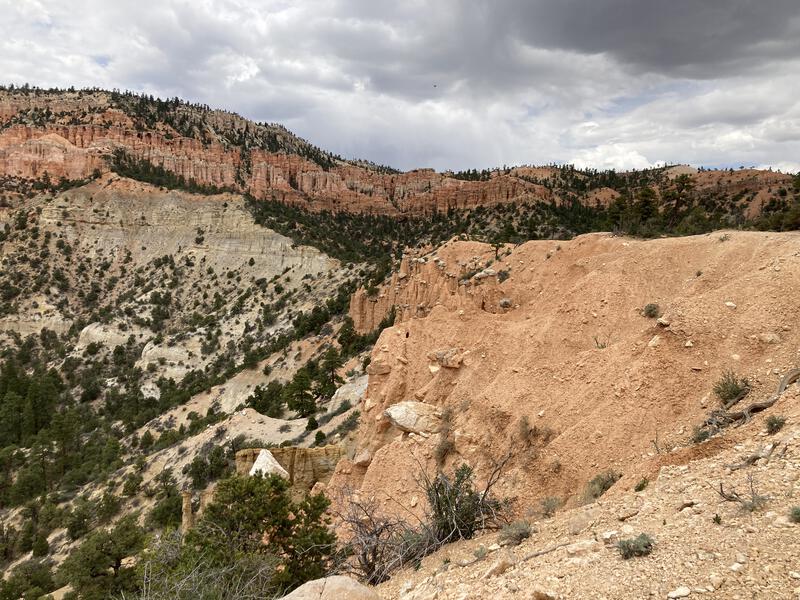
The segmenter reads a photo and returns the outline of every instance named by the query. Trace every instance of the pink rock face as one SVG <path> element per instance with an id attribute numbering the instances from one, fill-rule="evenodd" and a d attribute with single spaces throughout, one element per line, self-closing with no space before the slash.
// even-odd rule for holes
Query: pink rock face
<path id="1" fill-rule="evenodd" d="M 228 145 L 217 139 L 201 140 L 184 136 L 165 123 L 157 123 L 153 130 L 138 131 L 131 117 L 110 105 L 108 93 L 24 94 L 0 91 L 0 174 L 29 178 L 41 178 L 45 172 L 54 180 L 61 178 L 76 179 L 88 177 L 97 169 L 108 171 L 107 159 L 120 147 L 133 157 L 147 160 L 185 178 L 201 184 L 232 188 L 265 199 L 275 199 L 316 211 L 328 210 L 387 215 L 421 214 L 525 200 L 552 200 L 552 193 L 545 187 L 525 180 L 513 174 L 499 175 L 488 181 L 462 181 L 425 169 L 396 174 L 384 173 L 343 162 L 327 170 L 299 155 L 252 148 L 245 157 L 239 147 Z M 204 117 L 218 127 L 237 132 L 248 124 L 240 117 L 219 110 Z M 49 119 L 37 121 L 29 115 L 33 111 L 49 111 Z"/>

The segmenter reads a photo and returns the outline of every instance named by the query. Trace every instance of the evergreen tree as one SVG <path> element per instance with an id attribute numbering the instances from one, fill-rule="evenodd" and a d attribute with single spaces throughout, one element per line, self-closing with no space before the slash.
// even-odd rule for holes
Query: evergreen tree
<path id="1" fill-rule="evenodd" d="M 313 414 L 316 410 L 316 406 L 315 397 L 311 390 L 312 384 L 311 378 L 306 367 L 299 368 L 292 380 L 284 389 L 284 396 L 286 404 L 290 410 L 294 410 L 302 417 L 307 417 Z"/>
<path id="2" fill-rule="evenodd" d="M 136 589 L 135 570 L 131 567 L 123 567 L 122 563 L 124 559 L 135 554 L 142 548 L 145 539 L 144 532 L 136 523 L 136 515 L 127 515 L 121 519 L 112 530 L 97 530 L 91 533 L 76 551 L 71 554 L 63 564 L 58 574 L 61 584 L 71 584 L 82 600 L 105 600 Z"/>

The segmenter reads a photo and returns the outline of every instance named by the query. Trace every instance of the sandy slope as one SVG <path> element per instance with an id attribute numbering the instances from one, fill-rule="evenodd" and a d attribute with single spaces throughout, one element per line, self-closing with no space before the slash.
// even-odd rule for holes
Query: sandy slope
<path id="1" fill-rule="evenodd" d="M 548 496 L 559 496 L 574 506 L 589 479 L 610 468 L 625 474 L 617 489 L 631 488 L 643 475 L 655 476 L 661 464 L 685 462 L 725 446 L 724 439 L 698 449 L 689 442 L 692 429 L 717 402 L 711 389 L 723 370 L 731 368 L 750 378 L 753 388 L 750 400 L 764 399 L 773 393 L 781 374 L 800 363 L 797 296 L 800 291 L 800 234 L 721 232 L 702 236 L 644 241 L 593 233 L 568 242 L 542 241 L 522 244 L 495 262 L 493 249 L 477 243 L 450 242 L 423 263 L 407 260 L 408 276 L 393 281 L 391 293 L 405 315 L 426 314 L 406 319 L 383 333 L 376 345 L 371 362 L 384 364 L 383 374 L 372 373 L 364 403 L 360 442 L 375 457 L 367 469 L 343 463 L 332 484 L 353 484 L 393 505 L 398 501 L 407 507 L 417 491 L 418 460 L 433 469 L 433 451 L 440 437 L 404 434 L 388 424 L 382 410 L 402 400 L 417 399 L 452 412 L 451 439 L 456 445 L 445 466 L 469 462 L 484 476 L 494 460 L 511 450 L 515 455 L 499 492 L 518 498 L 521 512 Z M 508 270 L 510 277 L 500 284 L 494 276 L 464 285 L 458 281 L 478 261 L 491 261 L 494 271 Z M 463 365 L 458 369 L 439 368 L 429 353 L 448 347 L 463 352 Z M 522 417 L 549 434 L 523 443 L 518 432 Z M 665 318 L 661 325 L 641 314 L 643 305 L 657 302 Z M 497 308 L 505 298 L 511 301 L 509 309 Z"/>

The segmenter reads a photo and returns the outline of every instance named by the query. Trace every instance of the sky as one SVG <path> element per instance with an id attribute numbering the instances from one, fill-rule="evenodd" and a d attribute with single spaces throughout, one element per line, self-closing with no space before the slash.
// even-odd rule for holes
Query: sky
<path id="1" fill-rule="evenodd" d="M 348 158 L 363 158 L 400 168 L 478 169 L 504 165 L 570 163 L 580 167 L 623 169 L 682 163 L 710 167 L 753 166 L 800 171 L 800 0 L 372 0 L 0 0 L 0 82 L 48 87 L 95 87 L 125 89 L 166 97 L 178 97 L 230 110 L 257 121 L 277 122 L 319 146 Z"/>

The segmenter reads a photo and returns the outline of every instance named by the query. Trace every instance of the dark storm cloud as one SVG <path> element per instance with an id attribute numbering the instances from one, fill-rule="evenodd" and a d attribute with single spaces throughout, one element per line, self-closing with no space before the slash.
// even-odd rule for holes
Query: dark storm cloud
<path id="1" fill-rule="evenodd" d="M 641 167 L 660 161 L 714 164 L 747 162 L 796 168 L 800 149 L 800 107 L 793 90 L 800 88 L 800 3 L 796 0 L 661 0 L 518 0 L 377 2 L 364 0 L 165 0 L 160 2 L 81 0 L 0 0 L 0 76 L 8 81 L 52 85 L 92 85 L 133 89 L 166 96 L 179 96 L 234 110 L 259 120 L 280 121 L 315 143 L 347 156 L 358 156 L 403 167 L 471 168 L 501 164 L 573 161 L 584 166 Z"/>
<path id="2" fill-rule="evenodd" d="M 759 68 L 767 61 L 793 59 L 800 53 L 800 4 L 795 0 L 591 0 L 559 0 L 534 2 L 512 1 L 498 3 L 499 20 L 512 24 L 515 33 L 531 45 L 560 48 L 583 53 L 605 53 L 625 64 L 664 74 L 674 73 L 694 77 L 715 78 L 723 71 Z"/>

